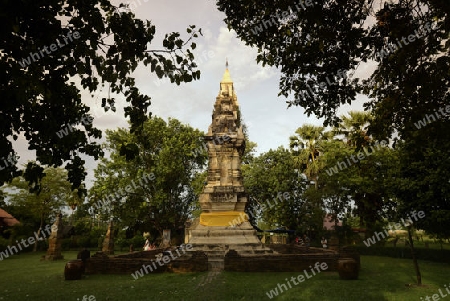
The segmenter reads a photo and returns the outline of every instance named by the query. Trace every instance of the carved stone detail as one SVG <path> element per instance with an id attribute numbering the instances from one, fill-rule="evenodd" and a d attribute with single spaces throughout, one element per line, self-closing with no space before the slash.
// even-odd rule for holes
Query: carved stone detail
<path id="1" fill-rule="evenodd" d="M 247 200 L 242 183 L 241 162 L 241 158 L 245 148 L 245 139 L 239 117 L 239 107 L 233 85 L 227 69 L 220 84 L 220 89 L 219 94 L 216 98 L 212 115 L 212 121 L 205 139 L 207 142 L 209 160 L 207 178 L 207 182 L 200 197 L 200 203 L 201 207 L 204 212 L 222 211 L 225 207 L 220 204 L 227 203 L 235 203 L 233 210 L 240 211 Z"/>

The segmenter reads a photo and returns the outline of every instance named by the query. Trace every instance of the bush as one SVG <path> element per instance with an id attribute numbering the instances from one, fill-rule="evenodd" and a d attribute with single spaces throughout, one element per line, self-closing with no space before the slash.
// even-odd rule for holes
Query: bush
<path id="1" fill-rule="evenodd" d="M 123 249 L 128 250 L 131 243 L 131 239 L 128 239 L 120 237 L 116 239 L 116 246 L 118 246 L 121 252 Z"/>
<path id="2" fill-rule="evenodd" d="M 90 237 L 88 236 L 78 236 L 77 239 L 77 244 L 79 248 L 86 248 L 93 247 L 90 244 Z"/>
<path id="3" fill-rule="evenodd" d="M 365 255 L 384 256 L 388 257 L 399 258 L 412 259 L 411 251 L 409 247 L 372 246 L 368 247 L 364 246 L 353 246 L 359 253 L 361 255 Z M 450 263 L 450 250 L 428 249 L 419 248 L 415 248 L 416 253 L 416 257 L 420 260 L 425 260 L 429 261 Z"/>
<path id="4" fill-rule="evenodd" d="M 2 251 L 8 247 L 9 245 L 9 239 L 6 239 L 0 236 L 0 251 Z"/>
<path id="5" fill-rule="evenodd" d="M 76 221 L 74 224 L 74 230 L 76 235 L 84 235 L 89 233 L 91 228 L 90 225 L 90 220 L 81 219 L 81 220 Z"/>
<path id="6" fill-rule="evenodd" d="M 70 250 L 71 246 L 72 243 L 71 238 L 64 238 L 63 240 L 62 238 L 61 245 L 61 249 L 62 251 L 66 251 Z"/>
<path id="7" fill-rule="evenodd" d="M 129 240 L 130 244 L 133 244 L 134 250 L 139 251 L 137 250 L 142 250 L 145 243 L 145 239 L 144 238 L 141 234 L 138 234 Z"/>
<path id="8" fill-rule="evenodd" d="M 92 248 L 96 250 L 101 250 L 101 245 L 103 241 L 103 236 L 97 237 L 90 236 L 89 246 Z"/>
<path id="9" fill-rule="evenodd" d="M 41 241 L 36 242 L 38 243 L 37 250 L 38 251 L 47 251 L 48 249 L 48 239 L 45 239 Z"/>

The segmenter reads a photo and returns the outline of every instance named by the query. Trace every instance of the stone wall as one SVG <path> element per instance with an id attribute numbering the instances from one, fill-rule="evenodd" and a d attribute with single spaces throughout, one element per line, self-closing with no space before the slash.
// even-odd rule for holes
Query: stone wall
<path id="1" fill-rule="evenodd" d="M 314 266 L 316 262 L 320 263 L 325 262 L 328 267 L 327 271 L 334 272 L 338 270 L 338 260 L 341 258 L 353 258 L 357 262 L 358 268 L 361 268 L 359 253 L 352 248 L 343 248 L 340 253 L 328 250 L 319 249 L 315 250 L 309 249 L 307 254 L 303 248 L 298 249 L 298 247 L 286 245 L 277 245 L 274 250 L 283 254 L 249 255 L 239 255 L 235 250 L 231 250 L 225 255 L 224 266 L 224 271 L 243 272 L 300 272 L 304 270 L 311 270 L 310 266 Z M 315 251 L 318 253 L 313 253 Z"/>
<path id="2" fill-rule="evenodd" d="M 321 253 L 319 254 L 325 253 L 329 254 L 330 253 L 335 253 L 335 251 L 321 248 L 309 247 L 301 246 L 293 244 L 266 244 L 264 245 L 275 251 L 282 254 L 301 254 L 316 253 L 314 254 Z"/>
<path id="3" fill-rule="evenodd" d="M 294 253 L 297 249 L 288 247 L 284 251 L 289 252 L 285 254 L 240 255 L 234 250 L 228 251 L 224 259 L 224 270 L 228 271 L 247 272 L 302 272 L 304 269 L 309 271 L 314 264 L 325 262 L 328 267 L 327 271 L 337 271 L 339 258 L 354 258 L 360 268 L 360 258 L 358 253 L 350 248 L 343 248 L 340 253 L 324 250 L 318 253 Z M 149 251 L 136 252 L 110 257 L 102 252 L 98 252 L 86 261 L 86 274 L 131 274 L 141 269 L 143 265 L 150 265 L 155 258 L 155 255 L 161 253 L 161 249 Z M 159 273 L 164 272 L 203 272 L 208 271 L 208 259 L 206 254 L 201 251 L 193 251 L 181 257 L 175 259 L 164 265 L 160 266 L 156 263 L 157 268 L 153 272 Z"/>
<path id="4" fill-rule="evenodd" d="M 288 254 L 258 255 L 239 255 L 235 250 L 231 250 L 225 255 L 224 264 L 224 271 L 249 272 L 300 272 L 304 270 L 310 270 L 310 266 L 314 266 L 316 262 L 320 263 L 325 262 L 328 267 L 327 271 L 338 271 L 338 258 L 354 258 L 360 267 L 359 253 L 349 251 L 340 254 L 338 253 L 326 251 L 322 253 L 294 254 L 292 253 Z"/>
<path id="5" fill-rule="evenodd" d="M 147 258 L 154 259 L 157 254 L 161 253 L 166 250 L 168 250 L 171 248 L 158 248 L 160 249 L 156 249 L 147 251 L 137 251 L 119 255 L 115 256 L 115 258 Z"/>
<path id="6" fill-rule="evenodd" d="M 122 255 L 114 257 L 110 257 L 105 254 L 98 253 L 86 261 L 86 274 L 131 274 L 141 269 L 143 265 L 150 265 L 155 258 L 141 258 L 125 257 Z M 164 272 L 202 272 L 208 270 L 208 260 L 206 255 L 202 252 L 196 251 L 196 252 L 189 253 L 193 255 L 185 255 L 179 258 L 172 260 L 168 263 L 160 266 L 156 263 L 157 268 L 153 272 L 159 273 Z M 145 251 L 145 256 L 149 255 L 150 251 Z M 129 253 L 131 254 L 140 253 L 140 252 Z"/>
<path id="7" fill-rule="evenodd" d="M 309 265 L 313 266 L 317 262 L 321 263 L 325 262 L 328 267 L 327 271 L 337 271 L 337 263 L 338 255 L 330 253 L 326 254 L 285 254 L 263 255 L 247 255 L 241 256 L 235 250 L 230 250 L 226 255 L 224 261 L 224 271 L 251 272 L 300 272 L 304 270 L 310 270 Z"/>

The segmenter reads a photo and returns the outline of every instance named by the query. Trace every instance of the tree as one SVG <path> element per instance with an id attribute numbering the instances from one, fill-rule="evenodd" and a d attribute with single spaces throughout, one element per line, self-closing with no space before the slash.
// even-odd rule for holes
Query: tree
<path id="1" fill-rule="evenodd" d="M 368 128 L 373 119 L 370 112 L 349 111 L 349 116 L 344 115 L 340 117 L 341 121 L 334 131 L 337 136 L 343 135 L 343 142 L 346 144 L 341 146 L 347 149 L 345 156 L 340 157 L 337 164 L 340 168 L 340 163 L 351 164 L 354 168 L 344 171 L 345 176 L 341 179 L 341 183 L 351 192 L 351 198 L 355 202 L 356 210 L 354 211 L 360 220 L 360 227 L 366 227 L 366 237 L 371 235 L 375 230 L 376 223 L 381 220 L 384 207 L 384 198 L 388 198 L 384 192 L 382 178 L 387 175 L 387 171 L 391 166 L 389 163 L 392 158 L 388 149 L 379 147 L 380 142 L 375 142 L 372 137 L 368 133 Z M 360 153 L 364 154 L 360 160 L 357 155 Z M 347 157 L 353 159 L 346 162 Z M 385 147 L 388 143 L 385 141 Z"/>
<path id="2" fill-rule="evenodd" d="M 308 115 L 314 113 L 318 117 L 325 117 L 325 125 L 337 121 L 336 110 L 342 104 L 350 102 L 361 89 L 357 80 L 348 77 L 348 71 L 356 68 L 361 63 L 361 58 L 368 55 L 366 48 L 368 42 L 364 37 L 364 31 L 362 24 L 367 17 L 369 5 L 364 1 L 351 0 L 338 2 L 329 0 L 309 1 L 298 3 L 292 3 L 287 1 L 267 2 L 262 5 L 257 5 L 251 0 L 235 2 L 236 1 L 219 0 L 217 4 L 219 9 L 227 15 L 225 21 L 247 45 L 258 47 L 258 55 L 256 60 L 264 65 L 281 67 L 280 91 L 279 95 L 288 97 L 292 92 L 294 100 L 288 101 L 289 105 L 301 105 Z"/>
<path id="3" fill-rule="evenodd" d="M 450 83 L 450 75 L 449 71 L 450 63 L 449 19 L 450 3 L 442 1 L 435 1 L 409 0 L 396 3 L 387 3 L 375 15 L 377 22 L 370 30 L 371 41 L 378 67 L 365 83 L 365 93 L 372 99 L 365 107 L 372 110 L 374 115 L 371 130 L 377 137 L 391 135 L 397 131 L 402 139 L 409 139 L 408 134 L 417 130 L 415 123 L 428 114 L 435 114 L 436 111 L 440 112 L 449 104 L 450 96 L 447 88 Z M 447 111 L 443 116 L 439 113 L 435 116 L 448 120 L 449 116 Z"/>
<path id="4" fill-rule="evenodd" d="M 372 116 L 370 112 L 350 111 L 347 116 L 345 115 L 341 116 L 341 121 L 338 125 L 334 130 L 334 135 L 343 135 L 346 143 L 350 146 L 354 147 L 358 150 L 363 147 L 367 147 L 373 140 L 368 133 L 368 128 L 372 120 Z"/>
<path id="5" fill-rule="evenodd" d="M 334 220 L 337 222 L 338 218 L 342 218 L 347 215 L 351 206 L 351 196 L 348 188 L 343 182 L 348 175 L 345 168 L 341 170 L 333 169 L 336 164 L 345 158 L 350 152 L 347 146 L 339 140 L 330 140 L 322 143 L 323 150 L 321 159 L 323 168 L 318 172 L 318 178 L 317 193 L 310 192 L 312 198 L 317 197 L 321 199 L 324 208 L 332 215 Z"/>
<path id="6" fill-rule="evenodd" d="M 444 225 L 450 222 L 450 183 L 448 180 L 450 176 L 450 159 L 448 155 L 448 151 L 450 146 L 450 135 L 447 128 L 450 126 L 450 121 L 444 120 L 437 120 L 416 131 L 411 133 L 408 139 L 398 141 L 395 146 L 397 152 L 398 164 L 398 168 L 393 175 L 392 190 L 395 195 L 399 200 L 399 209 L 400 214 L 407 214 L 414 210 L 419 211 L 421 210 L 425 212 L 426 217 L 417 221 L 416 226 L 429 232 L 442 237 L 448 237 L 448 229 Z"/>
<path id="7" fill-rule="evenodd" d="M 310 125 L 304 125 L 297 129 L 296 132 L 297 136 L 290 136 L 290 148 L 297 164 L 297 168 L 306 175 L 307 178 L 315 183 L 315 187 L 317 188 L 318 174 L 322 166 L 319 158 L 321 150 L 321 143 L 330 137 L 330 133 L 324 132 L 324 128 L 322 127 Z"/>
<path id="8" fill-rule="evenodd" d="M 15 177 L 10 184 L 6 185 L 1 188 L 3 192 L 8 198 L 8 202 L 12 205 L 24 208 L 27 212 L 31 213 L 34 218 L 39 220 L 39 228 L 37 232 L 38 236 L 40 235 L 46 221 L 48 222 L 54 216 L 65 206 L 67 206 L 72 203 L 76 193 L 71 190 L 71 186 L 67 177 L 67 171 L 61 168 L 46 168 L 43 172 L 43 177 L 40 184 L 41 188 L 39 194 L 31 193 L 29 191 L 28 183 L 24 177 Z M 34 246 L 34 252 L 38 248 L 36 243 Z"/>
<path id="9" fill-rule="evenodd" d="M 393 175 L 397 164 L 395 152 L 385 144 L 378 144 L 372 143 L 365 147 L 358 150 L 356 146 L 352 146 L 339 140 L 335 140 L 327 143 L 324 147 L 325 151 L 323 157 L 325 165 L 319 176 L 319 189 L 323 195 L 327 207 L 336 214 L 341 216 L 352 213 L 359 217 L 360 227 L 366 227 L 366 236 L 370 236 L 377 228 L 384 217 L 392 217 L 392 213 L 396 207 L 395 196 L 390 189 Z"/>
<path id="10" fill-rule="evenodd" d="M 293 157 L 289 151 L 281 147 L 276 150 L 271 150 L 253 159 L 251 163 L 242 167 L 244 185 L 249 196 L 249 200 L 246 210 L 252 223 L 255 224 L 260 220 L 264 221 L 269 227 L 279 227 L 283 226 L 289 229 L 298 229 L 304 218 L 305 204 L 302 194 L 306 185 L 306 179 L 297 173 Z"/>
<path id="11" fill-rule="evenodd" d="M 411 133 L 411 139 L 406 139 L 398 142 L 396 146 L 398 154 L 398 168 L 394 174 L 391 188 L 398 201 L 398 216 L 404 217 L 414 212 L 423 211 L 425 217 L 414 221 L 413 226 L 408 228 L 408 235 L 416 272 L 417 282 L 421 285 L 421 275 L 415 254 L 411 233 L 412 227 L 421 229 L 440 238 L 448 238 L 450 234 L 447 225 L 450 221 L 450 203 L 449 199 L 450 187 L 449 176 L 450 160 L 448 154 L 448 150 L 450 146 L 450 136 L 448 132 L 449 121 L 443 120 L 438 120 L 417 131 Z"/>
<path id="12" fill-rule="evenodd" d="M 325 118 L 325 125 L 332 124 L 336 125 L 339 119 L 335 112 L 342 104 L 351 103 L 359 92 L 372 97 L 366 108 L 372 108 L 375 121 L 372 128 L 377 134 L 378 139 L 388 137 L 396 130 L 406 129 L 425 114 L 446 105 L 450 97 L 447 88 L 450 84 L 449 19 L 450 3 L 445 1 L 429 0 L 364 1 L 354 0 L 335 1 L 331 0 L 306 1 L 296 4 L 286 1 L 266 2 L 262 5 L 251 0 L 239 1 L 218 0 L 217 7 L 227 15 L 225 21 L 247 45 L 258 47 L 257 62 L 280 68 L 282 73 L 280 80 L 280 94 L 286 97 L 293 96 L 293 100 L 288 101 L 289 105 L 301 105 L 307 113 Z M 360 64 L 373 60 L 377 66 L 366 82 L 354 75 Z"/>
<path id="13" fill-rule="evenodd" d="M 443 161 L 446 166 L 449 158 L 442 156 L 449 140 L 441 125 L 450 120 L 447 109 L 450 98 L 448 91 L 450 84 L 450 43 L 449 38 L 450 26 L 449 17 L 450 5 L 449 1 L 429 0 L 362 1 L 356 0 L 335 1 L 331 0 L 308 1 L 295 5 L 286 1 L 266 3 L 260 8 L 252 0 L 236 1 L 218 0 L 217 5 L 226 15 L 225 21 L 248 45 L 258 47 L 257 62 L 279 67 L 282 72 L 279 95 L 295 97 L 287 104 L 303 106 L 308 115 L 313 113 L 325 119 L 325 125 L 336 125 L 339 121 L 336 112 L 340 105 L 354 101 L 358 93 L 363 93 L 370 97 L 364 108 L 372 111 L 373 117 L 368 133 L 378 140 L 394 137 L 405 142 L 401 176 L 403 184 L 397 196 L 410 207 L 420 208 L 424 199 L 430 201 L 430 206 L 439 206 L 439 210 L 448 208 L 448 201 L 442 192 L 448 189 L 437 188 L 438 183 L 449 176 L 440 169 L 426 172 L 427 177 L 415 173 L 427 168 L 423 166 L 423 159 L 431 163 Z M 360 64 L 372 61 L 376 63 L 375 69 L 365 81 L 354 74 Z M 410 180 L 424 189 L 418 194 L 417 187 L 406 183 Z"/>
<path id="14" fill-rule="evenodd" d="M 161 49 L 150 47 L 156 30 L 150 21 L 136 19 L 133 13 L 123 4 L 116 7 L 107 0 L 83 1 L 37 1 L 28 2 L 7 0 L 2 3 L 2 17 L 0 23 L 3 29 L 0 35 L 0 68 L 5 71 L 0 82 L 0 92 L 5 100 L 1 104 L 0 158 L 11 163 L 0 171 L 0 182 L 9 181 L 17 175 L 16 154 L 11 140 L 17 140 L 22 133 L 29 144 L 29 150 L 36 150 L 36 165 L 28 165 L 31 184 L 38 183 L 43 175 L 40 165 L 57 166 L 65 165 L 72 188 L 83 192 L 82 186 L 85 176 L 83 154 L 99 158 L 102 154 L 102 149 L 94 140 L 101 137 L 101 131 L 93 126 L 89 107 L 82 102 L 80 89 L 85 89 L 93 95 L 104 87 L 108 90 L 108 97 L 102 99 L 102 108 L 115 111 L 115 94 L 123 94 L 128 104 L 125 108 L 125 116 L 130 118 L 132 132 L 140 130 L 144 121 L 148 118 L 148 109 L 150 105 L 150 97 L 139 92 L 132 74 L 140 63 L 151 66 L 150 71 L 155 73 L 159 78 L 166 77 L 177 84 L 198 79 L 200 74 L 195 63 L 192 51 L 197 45 L 191 40 L 201 34 L 201 30 L 196 30 L 194 25 L 187 27 L 187 38 L 182 38 L 179 32 L 166 34 Z"/>
<path id="15" fill-rule="evenodd" d="M 105 147 L 110 153 L 110 159 L 103 158 L 95 171 L 96 180 L 89 193 L 91 200 L 92 210 L 96 213 L 103 213 L 106 220 L 113 216 L 122 226 L 132 229 L 133 235 L 138 229 L 142 232 L 152 230 L 153 235 L 161 235 L 164 229 L 179 231 L 187 220 L 197 208 L 197 194 L 201 179 L 201 172 L 206 162 L 206 156 L 194 150 L 202 147 L 200 139 L 203 133 L 179 122 L 175 119 L 171 119 L 167 122 L 158 117 L 152 117 L 144 123 L 142 130 L 138 133 L 125 129 L 119 129 L 115 131 L 107 131 L 107 143 Z"/>

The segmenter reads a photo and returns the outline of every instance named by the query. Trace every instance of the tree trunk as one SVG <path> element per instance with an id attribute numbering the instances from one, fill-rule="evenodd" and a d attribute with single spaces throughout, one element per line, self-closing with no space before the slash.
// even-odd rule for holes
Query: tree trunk
<path id="1" fill-rule="evenodd" d="M 37 233 L 37 236 L 40 237 L 41 231 L 43 226 L 44 220 L 43 214 L 41 214 L 41 217 L 40 226 Z M 37 251 L 37 247 L 39 239 L 38 241 L 37 239 L 33 247 L 33 252 L 36 252 Z"/>
<path id="2" fill-rule="evenodd" d="M 417 283 L 420 287 L 422 284 L 421 279 L 421 275 L 414 247 L 411 231 L 412 227 L 410 226 L 406 228 L 408 228 L 408 232 L 409 244 L 411 249 L 411 253 L 414 265 L 415 271 L 416 271 Z"/>

